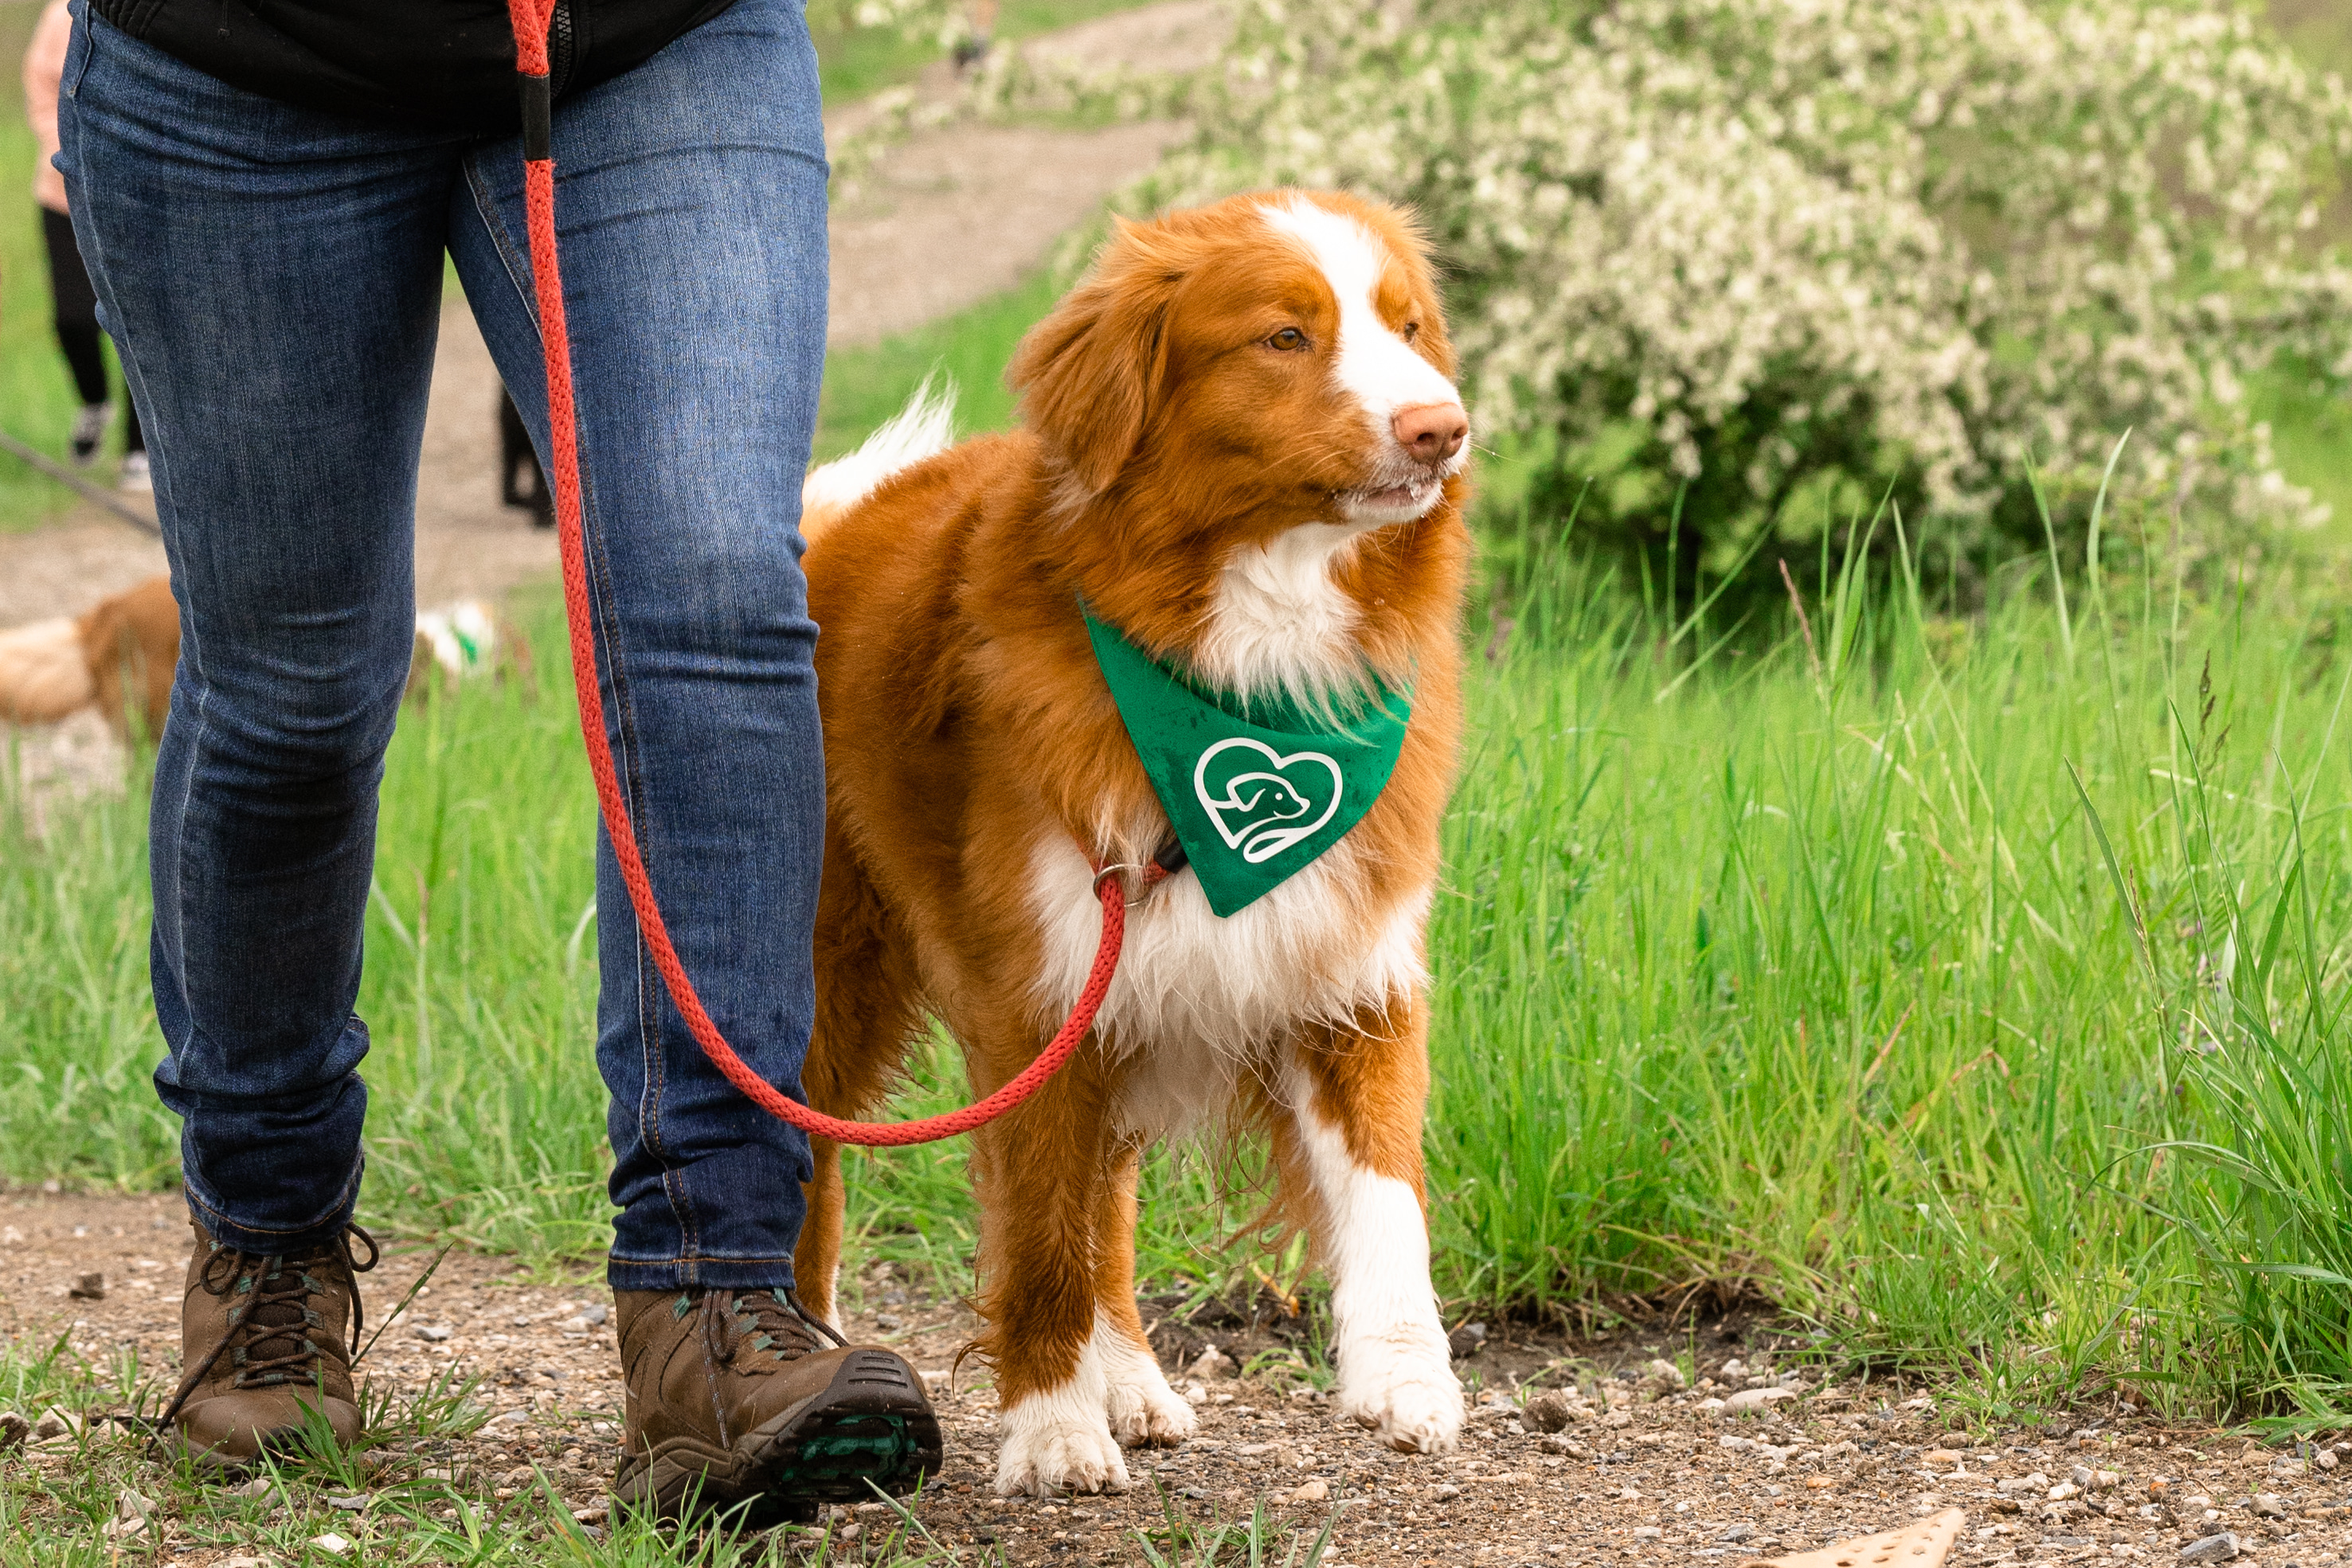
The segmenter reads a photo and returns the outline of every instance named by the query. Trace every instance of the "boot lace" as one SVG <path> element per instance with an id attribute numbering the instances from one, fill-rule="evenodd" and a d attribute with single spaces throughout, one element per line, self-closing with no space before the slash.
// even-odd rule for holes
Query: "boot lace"
<path id="1" fill-rule="evenodd" d="M 319 1363 L 324 1352 L 312 1333 L 325 1329 L 326 1318 L 310 1304 L 310 1297 L 325 1294 L 338 1274 L 351 1306 L 349 1354 L 357 1355 L 364 1317 L 354 1277 L 377 1266 L 379 1248 L 366 1230 L 354 1225 L 329 1241 L 283 1255 L 263 1255 L 216 1245 L 198 1270 L 199 1287 L 215 1297 L 241 1297 L 227 1312 L 227 1333 L 197 1365 L 188 1371 L 159 1425 L 169 1423 L 225 1354 L 236 1370 L 230 1386 L 241 1390 L 296 1384 L 317 1386 L 322 1380 Z M 367 1249 L 365 1262 L 356 1257 L 354 1239 Z"/>
<path id="2" fill-rule="evenodd" d="M 713 1362 L 743 1373 L 766 1373 L 825 1348 L 820 1334 L 840 1346 L 846 1343 L 827 1325 L 804 1311 L 791 1291 L 780 1288 L 751 1291 L 708 1291 L 702 1294 L 700 1327 L 704 1344 Z M 677 1310 L 680 1316 L 694 1308 L 692 1297 L 680 1296 Z"/>

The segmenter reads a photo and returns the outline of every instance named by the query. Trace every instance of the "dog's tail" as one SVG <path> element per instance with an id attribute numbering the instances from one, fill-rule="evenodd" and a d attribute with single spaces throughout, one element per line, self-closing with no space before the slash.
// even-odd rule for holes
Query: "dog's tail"
<path id="1" fill-rule="evenodd" d="M 952 444 L 956 390 L 952 382 L 935 376 L 926 378 L 902 410 L 872 434 L 855 452 L 810 471 L 803 484 L 802 532 L 809 539 L 893 475 L 947 449 Z"/>
<path id="2" fill-rule="evenodd" d="M 24 725 L 60 720 L 95 700 L 95 685 L 79 624 L 73 618 L 58 617 L 0 632 L 0 718 Z"/>

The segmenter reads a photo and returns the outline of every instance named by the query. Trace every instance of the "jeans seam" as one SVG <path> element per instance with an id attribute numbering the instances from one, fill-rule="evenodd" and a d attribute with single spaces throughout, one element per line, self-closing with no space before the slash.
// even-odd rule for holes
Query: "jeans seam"
<path id="1" fill-rule="evenodd" d="M 185 907 L 187 824 L 198 758 L 208 733 L 210 685 L 205 665 L 201 634 L 192 615 L 182 619 L 182 664 L 193 674 L 195 695 L 191 705 L 194 731 L 183 751 L 184 758 L 173 810 L 175 858 L 173 867 L 173 937 L 171 958 L 174 981 L 184 994 L 187 984 L 185 946 L 187 914 Z M 152 403 L 147 402 L 138 356 L 129 343 L 129 323 L 119 321 L 110 329 L 124 375 L 126 398 L 147 406 L 150 413 L 143 419 L 161 533 L 165 533 L 164 519 L 172 519 L 166 538 L 167 567 L 177 555 L 176 517 L 168 457 L 156 439 Z M 107 276 L 104 244 L 93 223 L 88 243 L 89 271 L 94 283 Z M 90 14 L 86 0 L 82 26 L 89 34 L 84 44 L 83 71 L 77 78 L 75 98 L 79 118 L 79 88 L 96 47 L 95 26 L 101 19 Z M 78 126 L 75 142 L 79 149 L 83 133 Z M 188 1029 L 192 1038 L 195 1030 L 192 1017 Z M 84 243 L 77 231 L 77 248 Z"/>

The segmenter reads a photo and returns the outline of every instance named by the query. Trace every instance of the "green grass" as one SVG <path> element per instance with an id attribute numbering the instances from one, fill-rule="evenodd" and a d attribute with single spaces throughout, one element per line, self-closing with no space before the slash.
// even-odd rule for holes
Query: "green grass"
<path id="1" fill-rule="evenodd" d="M 2351 667 L 2335 612 L 2303 609 L 2283 587 L 2204 598 L 2168 580 L 2074 581 L 2069 615 L 2020 586 L 1986 623 L 1955 625 L 1856 582 L 1808 583 L 1812 639 L 1693 624 L 1683 636 L 1611 584 L 1494 540 L 1515 581 L 1489 603 L 1516 622 L 1496 663 L 1475 663 L 1465 776 L 1446 831 L 1447 874 L 1431 930 L 1435 1090 L 1428 1140 L 1442 1291 L 1460 1312 L 1584 1310 L 1629 1291 L 1753 1288 L 1820 1326 L 1837 1353 L 1947 1370 L 2003 1408 L 2117 1380 L 2183 1412 L 2289 1415 L 2340 1406 L 2352 1374 L 2342 1278 L 2352 1277 L 2352 1096 L 2342 1035 L 2352 790 L 2336 727 Z M 603 1098 L 591 1061 L 590 798 L 562 678 L 552 604 L 532 611 L 539 684 L 477 687 L 408 713 L 389 761 L 362 1010 L 374 1030 L 369 1219 L 545 1258 L 593 1249 L 604 1235 Z M 171 1176 L 174 1129 L 150 1095 L 141 809 L 106 800 L 65 814 L 46 840 L 0 821 L 0 1171 L 144 1188 Z M 856 1158 L 853 1247 L 961 1276 L 972 1239 L 955 1146 Z M 1179 1150 L 1150 1171 L 1143 1266 L 1162 1285 L 1220 1290 L 1256 1260 L 1213 1199 L 1206 1156 Z M 899 1110 L 940 1109 L 964 1092 L 944 1050 Z"/>

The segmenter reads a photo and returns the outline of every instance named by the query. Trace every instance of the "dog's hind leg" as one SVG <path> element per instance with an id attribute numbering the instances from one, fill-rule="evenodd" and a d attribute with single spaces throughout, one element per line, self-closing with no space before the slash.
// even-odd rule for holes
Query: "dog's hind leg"
<path id="1" fill-rule="evenodd" d="M 1176 1446 L 1193 1435 L 1198 1422 L 1192 1408 L 1170 1387 L 1149 1342 L 1135 1297 L 1134 1236 L 1138 1218 L 1137 1191 L 1141 1162 L 1140 1148 L 1130 1148 L 1106 1185 L 1097 1220 L 1096 1286 L 1097 1309 L 1094 1338 L 1105 1372 L 1107 1409 L 1113 1435 L 1126 1447 Z"/>
<path id="2" fill-rule="evenodd" d="M 1273 1119 L 1277 1155 L 1286 1185 L 1301 1185 L 1316 1252 L 1331 1279 L 1339 1408 L 1400 1451 L 1444 1452 L 1455 1447 L 1465 1407 L 1431 1285 L 1421 1136 L 1428 1077 L 1424 1021 L 1415 1002 L 1400 997 L 1384 1010 L 1365 1009 L 1350 1027 L 1313 1026 L 1300 1030 L 1290 1045 Z"/>
<path id="3" fill-rule="evenodd" d="M 812 1180 L 803 1185 L 806 1216 L 794 1249 L 794 1273 L 799 1301 L 809 1312 L 829 1323 L 836 1323 L 837 1284 L 845 1201 L 839 1145 L 829 1138 L 811 1137 L 814 1173 Z"/>
<path id="4" fill-rule="evenodd" d="M 1125 1490 L 1129 1480 L 1109 1419 L 1112 1378 L 1105 1349 L 1119 1352 L 1123 1366 L 1142 1351 L 1103 1331 L 1097 1277 L 1102 1218 L 1124 1155 L 1109 1124 L 1108 1094 L 1099 1061 L 1082 1055 L 1024 1105 L 975 1134 L 973 1172 L 982 1208 L 982 1352 L 994 1366 L 1003 1412 L 996 1490 L 1004 1495 Z M 976 1091 L 996 1087 L 976 1069 L 983 1055 L 974 1052 Z"/>
<path id="5" fill-rule="evenodd" d="M 814 957 L 817 1005 L 814 1026 L 801 1080 L 809 1105 L 830 1115 L 856 1118 L 879 1104 L 919 1022 L 913 979 L 856 855 L 839 833 L 828 832 Z M 836 1312 L 845 1196 L 839 1145 L 823 1137 L 811 1138 L 814 1174 L 803 1188 L 806 1214 L 793 1254 L 798 1299 L 813 1314 L 832 1322 Z"/>

